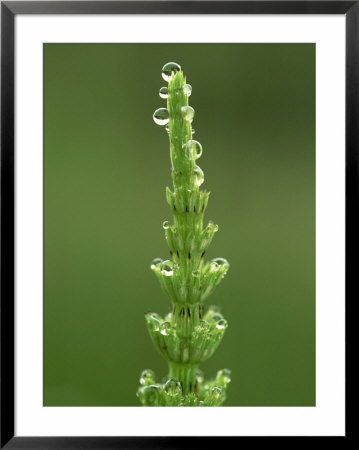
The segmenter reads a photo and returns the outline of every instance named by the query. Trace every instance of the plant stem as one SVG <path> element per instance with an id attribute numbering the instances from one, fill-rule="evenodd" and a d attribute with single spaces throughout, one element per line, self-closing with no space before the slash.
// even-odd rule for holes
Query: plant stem
<path id="1" fill-rule="evenodd" d="M 182 71 L 176 63 L 169 63 L 163 67 L 168 81 L 168 88 L 164 87 L 160 91 L 167 93 L 167 109 L 160 108 L 154 112 L 154 121 L 160 125 L 168 124 L 173 190 L 166 188 L 166 198 L 173 215 L 173 226 L 167 220 L 163 223 L 166 239 L 170 250 L 171 260 L 156 259 L 151 266 L 163 289 L 168 295 L 172 304 L 171 314 L 163 319 L 155 313 L 146 314 L 147 326 L 153 342 L 164 357 L 168 360 L 169 368 L 168 381 L 162 385 L 155 382 L 153 373 L 148 370 L 143 372 L 140 380 L 142 387 L 137 391 L 142 404 L 151 406 L 198 406 L 202 405 L 215 406 L 221 405 L 225 398 L 225 390 L 229 380 L 229 370 L 219 371 L 215 380 L 205 382 L 202 376 L 198 376 L 198 365 L 212 355 L 222 339 L 228 324 L 214 306 L 205 313 L 203 302 L 213 291 L 228 271 L 229 265 L 225 259 L 220 258 L 204 263 L 204 255 L 219 227 L 210 221 L 204 229 L 203 218 L 208 202 L 209 192 L 200 190 L 205 175 L 195 161 L 202 155 L 202 147 L 199 142 L 192 139 L 192 122 L 195 112 L 187 103 L 191 90 Z"/>
<path id="2" fill-rule="evenodd" d="M 196 382 L 196 377 L 198 366 L 198 364 L 189 364 L 169 362 L 169 374 L 168 378 L 178 380 L 180 381 L 182 388 L 184 396 L 185 395 L 191 392 L 195 392 L 197 383 Z"/>

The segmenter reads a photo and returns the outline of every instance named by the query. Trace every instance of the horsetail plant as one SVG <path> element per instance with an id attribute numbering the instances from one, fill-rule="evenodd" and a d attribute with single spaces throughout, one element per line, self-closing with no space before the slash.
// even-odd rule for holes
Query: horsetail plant
<path id="1" fill-rule="evenodd" d="M 163 383 L 156 383 L 154 373 L 150 370 L 143 370 L 137 395 L 144 406 L 220 406 L 225 399 L 227 385 L 230 381 L 230 371 L 226 369 L 220 370 L 214 380 L 206 381 L 198 367 L 214 353 L 222 339 L 228 325 L 216 306 L 212 306 L 205 312 L 203 302 L 213 291 L 228 271 L 229 265 L 225 259 L 217 258 L 205 263 L 204 256 L 218 228 L 211 220 L 203 229 L 203 218 L 208 202 L 209 192 L 199 190 L 205 178 L 203 172 L 195 162 L 202 154 L 202 145 L 197 141 L 192 139 L 193 132 L 192 123 L 195 111 L 187 102 L 192 90 L 178 64 L 174 63 L 166 63 L 162 70 L 162 76 L 168 83 L 168 87 L 162 87 L 159 92 L 160 98 L 167 98 L 167 108 L 160 108 L 155 111 L 153 118 L 156 124 L 165 126 L 169 136 L 172 171 L 173 191 L 166 187 L 166 197 L 173 214 L 173 226 L 166 220 L 163 225 L 171 256 L 170 260 L 155 259 L 152 263 L 151 268 L 159 280 L 161 287 L 169 295 L 172 305 L 171 311 L 164 319 L 155 313 L 147 313 L 145 317 L 149 333 L 154 344 L 169 363 L 168 379 Z"/>

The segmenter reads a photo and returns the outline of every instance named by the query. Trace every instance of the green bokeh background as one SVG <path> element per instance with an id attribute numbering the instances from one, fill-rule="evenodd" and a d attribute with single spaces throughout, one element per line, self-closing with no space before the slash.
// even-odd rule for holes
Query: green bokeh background
<path id="1" fill-rule="evenodd" d="M 206 216 L 219 224 L 219 230 L 207 254 L 208 258 L 220 256 L 229 259 L 231 266 L 229 273 L 206 304 L 219 304 L 230 325 L 220 346 L 213 357 L 201 366 L 207 377 L 213 377 L 217 370 L 228 366 L 232 371 L 232 381 L 228 389 L 227 406 L 315 406 L 315 44 L 45 44 L 44 49 L 44 406 L 139 406 L 136 394 L 140 372 L 147 367 L 153 369 L 160 379 L 167 374 L 167 363 L 153 346 L 145 327 L 144 312 L 153 311 L 163 314 L 169 311 L 169 301 L 149 267 L 153 257 L 169 257 L 161 222 L 172 219 L 165 198 L 165 185 L 171 186 L 168 137 L 164 129 L 154 124 L 151 113 L 166 102 L 158 97 L 158 89 L 165 84 L 161 77 L 161 66 L 168 61 L 180 62 L 193 89 L 190 104 L 197 110 L 193 126 L 205 152 L 199 162 L 205 174 L 204 188 L 212 191 Z"/>

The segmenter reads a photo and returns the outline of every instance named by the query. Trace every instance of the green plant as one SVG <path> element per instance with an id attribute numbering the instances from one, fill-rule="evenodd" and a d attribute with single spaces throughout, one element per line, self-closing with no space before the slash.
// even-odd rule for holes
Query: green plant
<path id="1" fill-rule="evenodd" d="M 149 333 L 155 346 L 169 362 L 168 380 L 161 384 L 156 382 L 152 370 L 145 370 L 140 377 L 140 387 L 137 394 L 142 404 L 146 406 L 220 406 L 225 399 L 227 385 L 230 381 L 230 372 L 227 368 L 219 371 L 215 379 L 210 381 L 205 381 L 202 373 L 198 368 L 199 364 L 210 357 L 219 345 L 227 327 L 227 322 L 220 313 L 217 307 L 211 306 L 205 313 L 203 302 L 213 291 L 228 271 L 229 265 L 225 259 L 217 258 L 209 262 L 204 262 L 204 255 L 219 227 L 211 221 L 203 229 L 203 218 L 208 202 L 209 192 L 199 190 L 205 176 L 196 161 L 202 154 L 202 145 L 193 139 L 192 121 L 194 116 L 194 109 L 187 104 L 192 88 L 186 83 L 186 79 L 179 65 L 175 63 L 166 63 L 162 70 L 162 76 L 168 83 L 168 87 L 162 87 L 159 93 L 161 98 L 167 98 L 167 107 L 156 110 L 153 117 L 157 124 L 165 126 L 169 136 L 172 170 L 173 192 L 167 187 L 166 197 L 173 214 L 173 226 L 165 221 L 163 226 L 170 251 L 171 260 L 155 259 L 151 266 L 163 289 L 171 299 L 172 310 L 164 319 L 155 313 L 148 313 L 145 317 Z"/>

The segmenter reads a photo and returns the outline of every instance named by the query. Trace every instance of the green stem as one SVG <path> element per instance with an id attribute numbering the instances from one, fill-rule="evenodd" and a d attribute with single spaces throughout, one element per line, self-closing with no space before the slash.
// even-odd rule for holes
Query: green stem
<path id="1" fill-rule="evenodd" d="M 209 191 L 199 190 L 204 180 L 204 173 L 197 164 L 197 159 L 202 155 L 202 145 L 197 141 L 192 139 L 192 122 L 195 113 L 188 100 L 191 90 L 180 67 L 174 63 L 167 63 L 163 69 L 169 87 L 161 88 L 162 92 L 167 92 L 167 108 L 159 108 L 153 113 L 156 124 L 165 125 L 168 120 L 167 130 L 169 135 L 172 172 L 173 190 L 166 188 L 166 198 L 173 215 L 173 224 L 166 220 L 163 224 L 166 240 L 170 250 L 171 260 L 155 259 L 151 266 L 163 289 L 168 295 L 172 304 L 171 315 L 163 318 L 154 313 L 147 313 L 145 317 L 148 329 L 154 344 L 169 363 L 169 379 L 164 384 L 156 383 L 153 372 L 148 370 L 142 372 L 138 394 L 142 404 L 150 406 L 160 405 L 165 406 L 214 406 L 222 404 L 225 398 L 225 391 L 229 377 L 226 371 L 226 382 L 220 370 L 214 380 L 205 382 L 203 378 L 197 376 L 198 365 L 212 355 L 223 338 L 227 323 L 218 311 L 210 308 L 205 315 L 203 301 L 209 296 L 227 273 L 230 264 L 222 257 L 205 263 L 204 256 L 218 228 L 211 220 L 204 229 L 203 218 L 208 203 Z"/>
<path id="2" fill-rule="evenodd" d="M 193 332 L 193 329 L 198 325 L 200 320 L 203 318 L 203 314 L 204 308 L 202 304 L 183 304 L 173 303 L 171 323 L 175 327 L 177 331 L 177 335 L 182 338 L 190 338 Z"/>
<path id="3" fill-rule="evenodd" d="M 198 364 L 185 364 L 179 363 L 169 362 L 169 379 L 175 379 L 180 381 L 184 395 L 188 394 L 188 393 L 196 391 L 196 375 L 198 367 Z"/>

